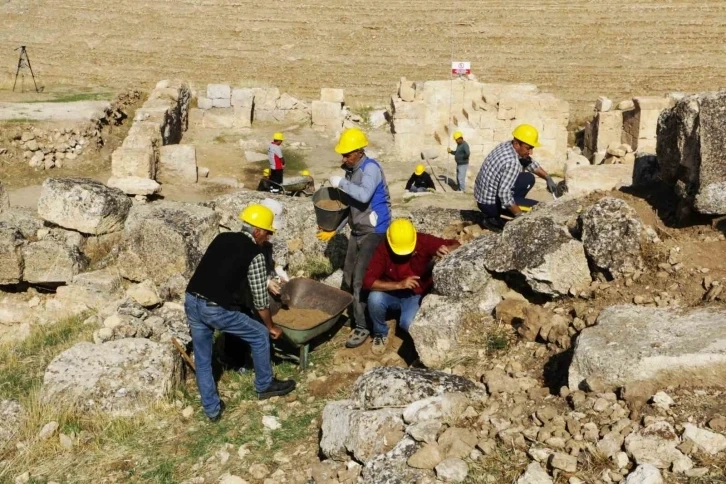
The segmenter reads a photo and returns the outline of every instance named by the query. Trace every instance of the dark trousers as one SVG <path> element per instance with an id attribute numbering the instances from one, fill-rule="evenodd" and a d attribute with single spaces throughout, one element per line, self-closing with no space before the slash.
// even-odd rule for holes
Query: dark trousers
<path id="1" fill-rule="evenodd" d="M 513 198 L 517 205 L 528 206 L 533 206 L 538 202 L 525 198 L 535 183 L 535 175 L 529 172 L 521 172 L 518 176 L 512 189 Z M 510 214 L 509 210 L 502 207 L 501 201 L 498 196 L 496 204 L 487 204 L 477 203 L 478 207 L 483 214 L 490 218 L 499 218 L 503 213 Z"/>
<path id="2" fill-rule="evenodd" d="M 348 248 L 344 265 L 343 286 L 343 290 L 350 292 L 353 296 L 352 312 L 355 325 L 356 328 L 367 329 L 366 310 L 367 291 L 362 290 L 363 279 L 368 265 L 377 247 L 385 238 L 385 233 L 372 233 L 360 236 L 351 236 L 348 243 Z"/>
<path id="3" fill-rule="evenodd" d="M 280 170 L 271 170 L 270 179 L 272 181 L 276 183 L 281 185 L 283 182 L 283 169 L 278 169 Z"/>

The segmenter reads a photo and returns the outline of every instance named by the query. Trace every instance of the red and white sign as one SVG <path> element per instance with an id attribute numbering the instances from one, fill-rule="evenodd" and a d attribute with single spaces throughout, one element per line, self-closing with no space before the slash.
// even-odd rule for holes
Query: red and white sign
<path id="1" fill-rule="evenodd" d="M 451 71 L 453 75 L 466 75 L 471 74 L 471 62 L 452 62 Z"/>

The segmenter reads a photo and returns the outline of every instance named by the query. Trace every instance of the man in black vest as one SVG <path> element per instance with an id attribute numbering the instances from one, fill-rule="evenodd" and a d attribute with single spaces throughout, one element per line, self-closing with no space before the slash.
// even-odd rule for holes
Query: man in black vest
<path id="1" fill-rule="evenodd" d="M 218 421 L 224 409 L 224 403 L 219 399 L 212 371 L 212 350 L 214 331 L 217 330 L 234 335 L 250 345 L 255 370 L 255 386 L 259 400 L 290 393 L 297 384 L 291 380 L 282 381 L 274 378 L 270 357 L 270 337 L 278 339 L 282 331 L 273 325 L 269 305 L 265 259 L 261 248 L 274 232 L 273 224 L 274 216 L 272 210 L 262 205 L 254 204 L 247 207 L 239 216 L 244 223 L 242 232 L 228 232 L 220 234 L 213 240 L 201 260 L 186 289 L 185 307 L 195 355 L 196 377 L 203 408 L 207 416 L 214 422 Z M 256 314 L 264 322 L 264 326 L 254 319 Z"/>

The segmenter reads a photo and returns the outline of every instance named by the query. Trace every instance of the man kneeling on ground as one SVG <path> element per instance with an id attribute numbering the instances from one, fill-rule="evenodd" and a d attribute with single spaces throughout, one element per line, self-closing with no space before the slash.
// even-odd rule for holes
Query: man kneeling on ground
<path id="1" fill-rule="evenodd" d="M 363 288 L 370 291 L 368 298 L 368 310 L 373 326 L 373 341 L 372 352 L 377 355 L 385 352 L 388 340 L 388 327 L 386 323 L 386 315 L 389 310 L 400 311 L 399 326 L 406 332 L 413 321 L 420 306 L 422 297 L 430 290 L 433 284 L 432 273 L 434 257 L 443 257 L 461 245 L 456 241 L 440 238 L 423 233 L 417 233 L 411 221 L 407 219 L 397 219 L 392 222 L 386 233 L 386 240 L 379 244 L 371 259 L 364 277 Z"/>
<path id="2" fill-rule="evenodd" d="M 207 249 L 187 287 L 185 298 L 185 309 L 191 334 L 195 361 L 197 383 L 204 412 L 213 423 L 219 420 L 224 410 L 224 403 L 220 400 L 215 384 L 212 368 L 212 349 L 215 330 L 234 335 L 250 345 L 255 373 L 255 388 L 260 400 L 289 393 L 296 387 L 294 380 L 281 381 L 274 378 L 271 362 L 270 337 L 278 339 L 282 331 L 273 325 L 269 305 L 266 265 L 262 247 L 274 232 L 274 212 L 264 205 L 252 204 L 242 211 L 240 218 L 244 223 L 242 232 L 228 232 L 217 235 Z M 253 319 L 256 313 L 265 325 Z"/>

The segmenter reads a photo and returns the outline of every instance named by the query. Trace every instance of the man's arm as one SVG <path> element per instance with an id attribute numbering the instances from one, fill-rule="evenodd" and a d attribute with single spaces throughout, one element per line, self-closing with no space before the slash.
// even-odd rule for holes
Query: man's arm
<path id="1" fill-rule="evenodd" d="M 468 162 L 470 155 L 470 148 L 468 144 L 469 143 L 464 142 L 461 146 L 462 153 L 467 161 Z"/>
<path id="2" fill-rule="evenodd" d="M 277 339 L 281 334 L 281 330 L 273 325 L 271 314 L 269 307 L 269 299 L 267 289 L 267 273 L 265 265 L 265 259 L 263 254 L 259 254 L 251 261 L 248 271 L 248 281 L 252 296 L 254 306 L 267 328 L 273 339 Z"/>
<path id="3" fill-rule="evenodd" d="M 512 190 L 517 178 L 519 171 L 518 166 L 511 164 L 506 164 L 502 167 L 502 171 L 498 188 L 498 195 L 503 207 L 508 208 L 513 214 L 517 214 L 521 211 L 514 201 Z"/>
<path id="4" fill-rule="evenodd" d="M 429 175 L 426 171 L 424 174 L 425 178 L 424 178 L 427 190 L 429 188 L 434 188 L 432 189 L 436 190 L 436 187 L 432 179 L 431 175 Z"/>
<path id="5" fill-rule="evenodd" d="M 362 203 L 368 203 L 371 199 L 377 186 L 382 180 L 382 176 L 381 169 L 374 163 L 369 163 L 363 171 L 363 176 L 360 185 L 353 183 L 346 179 L 342 179 L 339 186 L 343 191 L 354 199 Z"/>
<path id="6" fill-rule="evenodd" d="M 547 185 L 547 190 L 551 193 L 555 193 L 557 189 L 557 185 L 551 177 L 536 161 L 532 160 L 532 162 L 528 168 L 533 173 L 539 177 L 545 180 Z"/>
<path id="7" fill-rule="evenodd" d="M 415 177 L 416 176 L 412 174 L 407 183 L 405 187 L 405 190 L 409 190 L 411 187 L 414 181 Z"/>

